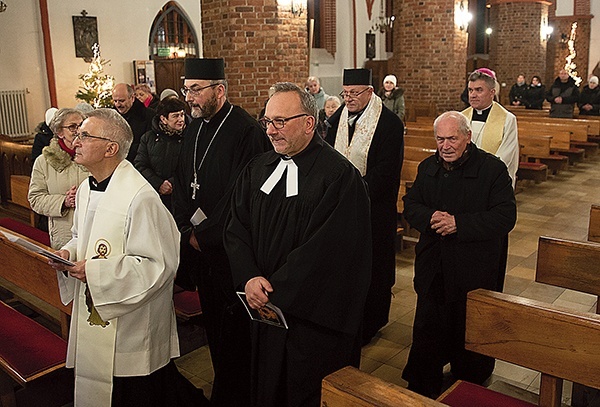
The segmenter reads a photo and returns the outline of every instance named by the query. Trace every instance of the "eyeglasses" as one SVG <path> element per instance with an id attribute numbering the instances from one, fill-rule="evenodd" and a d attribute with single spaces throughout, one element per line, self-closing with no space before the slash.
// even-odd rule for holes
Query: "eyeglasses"
<path id="1" fill-rule="evenodd" d="M 285 124 L 289 121 L 300 117 L 309 116 L 308 114 L 304 113 L 296 115 L 287 118 L 273 119 L 272 120 L 265 117 L 264 117 L 259 120 L 258 121 L 262 128 L 266 130 L 267 129 L 269 124 L 272 124 L 275 129 L 279 130 L 284 128 Z"/>
<path id="2" fill-rule="evenodd" d="M 219 83 L 214 83 L 216 84 L 212 84 L 202 87 L 195 87 L 191 88 L 183 87 L 180 90 L 183 96 L 185 97 L 189 94 L 193 97 L 199 95 L 202 90 L 219 85 Z"/>
<path id="3" fill-rule="evenodd" d="M 74 140 L 78 139 L 82 142 L 83 142 L 88 139 L 97 139 L 104 140 L 117 143 L 117 144 L 119 143 L 111 139 L 103 137 L 90 135 L 90 134 L 84 131 L 84 132 L 77 133 L 74 138 Z"/>
<path id="4" fill-rule="evenodd" d="M 345 99 L 346 98 L 354 99 L 369 89 L 371 88 L 369 87 L 366 88 L 359 92 L 353 91 L 349 92 L 343 91 L 339 93 L 339 96 Z"/>
<path id="5" fill-rule="evenodd" d="M 67 129 L 71 132 L 75 134 L 81 125 L 81 123 L 79 124 L 73 124 L 66 126 L 60 126 L 60 128 Z"/>

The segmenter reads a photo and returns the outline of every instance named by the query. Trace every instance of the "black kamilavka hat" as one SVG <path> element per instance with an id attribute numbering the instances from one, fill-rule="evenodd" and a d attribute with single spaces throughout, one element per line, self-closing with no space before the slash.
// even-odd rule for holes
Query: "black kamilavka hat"
<path id="1" fill-rule="evenodd" d="M 221 58 L 212 59 L 206 58 L 190 58 L 185 60 L 185 79 L 215 80 L 225 79 L 224 66 L 224 60 Z"/>
<path id="2" fill-rule="evenodd" d="M 343 86 L 354 85 L 368 85 L 368 86 L 372 85 L 372 71 L 369 69 L 344 69 L 343 78 Z"/>

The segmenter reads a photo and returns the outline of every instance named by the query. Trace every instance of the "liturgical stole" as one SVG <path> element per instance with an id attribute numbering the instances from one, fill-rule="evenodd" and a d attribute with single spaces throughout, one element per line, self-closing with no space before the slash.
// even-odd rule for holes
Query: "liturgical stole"
<path id="1" fill-rule="evenodd" d="M 348 159 L 359 171 L 363 178 L 366 174 L 368 153 L 382 110 L 382 101 L 377 95 L 373 94 L 364 112 L 355 123 L 355 131 L 349 144 L 348 127 L 348 109 L 344 108 L 342 111 L 334 144 L 334 148 Z"/>
<path id="2" fill-rule="evenodd" d="M 79 234 L 81 238 L 83 228 L 89 231 L 89 240 L 79 239 L 77 249 L 78 257 L 83 252 L 87 261 L 102 261 L 107 258 L 124 254 L 125 248 L 125 231 L 128 211 L 134 197 L 145 184 L 137 171 L 132 171 L 130 162 L 122 161 L 113 174 L 106 191 L 101 193 L 93 219 L 86 219 L 87 208 L 90 203 L 90 188 L 87 182 L 82 183 L 78 192 L 78 216 Z M 75 403 L 76 407 L 99 406 L 110 406 L 111 402 L 115 347 L 118 318 L 107 321 L 108 325 L 104 327 L 88 323 L 89 312 L 86 306 L 85 286 L 80 283 L 77 301 L 79 302 L 77 317 L 77 344 L 75 364 Z M 92 224 L 86 224 L 86 220 Z"/>
<path id="3" fill-rule="evenodd" d="M 493 104 L 485 124 L 477 132 L 474 128 L 472 138 L 473 142 L 480 148 L 485 151 L 492 154 L 496 154 L 502 142 L 504 126 L 507 115 L 507 112 L 501 106 L 494 102 Z M 473 108 L 469 107 L 462 112 L 472 124 L 473 128 L 472 115 L 473 117 Z"/>

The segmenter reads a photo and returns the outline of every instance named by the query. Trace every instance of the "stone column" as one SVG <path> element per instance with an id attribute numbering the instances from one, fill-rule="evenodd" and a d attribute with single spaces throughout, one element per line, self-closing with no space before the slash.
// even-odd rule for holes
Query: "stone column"
<path id="1" fill-rule="evenodd" d="M 230 101 L 241 106 L 254 116 L 261 110 L 268 96 L 268 89 L 274 82 L 287 81 L 303 86 L 308 75 L 308 40 L 306 18 L 306 3 L 301 14 L 292 14 L 287 6 L 279 6 L 276 0 L 247 0 L 243 1 L 217 0 L 202 0 L 202 28 L 203 56 L 207 58 L 223 57 L 225 61 L 225 71 L 229 86 L 228 92 Z"/>
<path id="2" fill-rule="evenodd" d="M 498 81 L 507 85 L 501 88 L 500 99 L 502 103 L 508 103 L 508 94 L 511 86 L 516 82 L 516 78 L 519 73 L 525 74 L 528 83 L 534 74 L 544 78 L 546 70 L 546 55 L 548 41 L 546 35 L 545 28 L 548 24 L 548 9 L 551 3 L 543 0 L 489 0 L 490 10 L 490 25 L 493 31 L 490 40 L 489 65 L 496 73 Z"/>
<path id="3" fill-rule="evenodd" d="M 398 86 L 404 89 L 408 108 L 411 103 L 433 103 L 438 113 L 448 110 L 461 110 L 464 105 L 460 100 L 460 96 L 466 84 L 467 32 L 459 27 L 456 20 L 461 1 L 452 0 L 406 0 L 395 2 L 394 14 L 397 18 L 394 28 L 394 52 L 389 64 L 389 70 L 398 77 Z M 468 9 L 468 1 L 464 1 L 463 6 Z"/>

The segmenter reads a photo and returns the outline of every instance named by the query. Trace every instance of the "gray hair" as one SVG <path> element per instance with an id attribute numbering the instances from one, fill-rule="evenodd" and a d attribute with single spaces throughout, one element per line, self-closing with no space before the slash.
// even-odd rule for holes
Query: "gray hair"
<path id="1" fill-rule="evenodd" d="M 317 120 L 318 114 L 318 108 L 314 97 L 303 89 L 293 83 L 287 82 L 279 82 L 271 86 L 274 90 L 273 96 L 274 95 L 281 92 L 291 92 L 295 93 L 299 96 L 301 104 L 301 108 L 303 112 L 311 116 Z"/>
<path id="2" fill-rule="evenodd" d="M 470 74 L 468 79 L 470 83 L 479 80 L 483 80 L 486 85 L 487 85 L 489 89 L 496 89 L 496 79 L 495 79 L 491 76 L 485 73 L 479 71 L 475 71 Z"/>
<path id="3" fill-rule="evenodd" d="M 342 103 L 340 99 L 337 95 L 329 95 L 325 100 L 325 104 L 328 102 L 332 101 L 336 102 L 336 103 L 338 107 L 341 106 L 341 102 Z"/>
<path id="4" fill-rule="evenodd" d="M 133 141 L 133 134 L 131 128 L 127 122 L 116 110 L 108 108 L 100 108 L 88 113 L 87 118 L 95 118 L 102 121 L 104 125 L 101 128 L 99 137 L 102 137 L 113 140 L 119 144 L 119 150 L 118 157 L 122 159 L 126 158 Z"/>
<path id="5" fill-rule="evenodd" d="M 228 88 L 228 84 L 226 79 L 219 79 L 217 80 L 210 80 L 210 83 L 211 85 L 215 85 L 219 84 L 224 86 L 225 94 L 226 96 L 227 94 Z"/>
<path id="6" fill-rule="evenodd" d="M 76 115 L 80 117 L 82 121 L 86 118 L 85 114 L 79 110 L 70 108 L 62 108 L 55 113 L 52 119 L 49 124 L 49 126 L 53 133 L 56 135 L 59 130 L 70 115 Z"/>
<path id="7" fill-rule="evenodd" d="M 438 116 L 435 120 L 433 125 L 434 131 L 434 136 L 437 136 L 437 129 L 440 122 L 447 119 L 453 119 L 458 126 L 458 130 L 462 135 L 467 136 L 471 131 L 471 127 L 469 122 L 467 118 L 461 113 L 457 111 L 447 111 Z"/>

